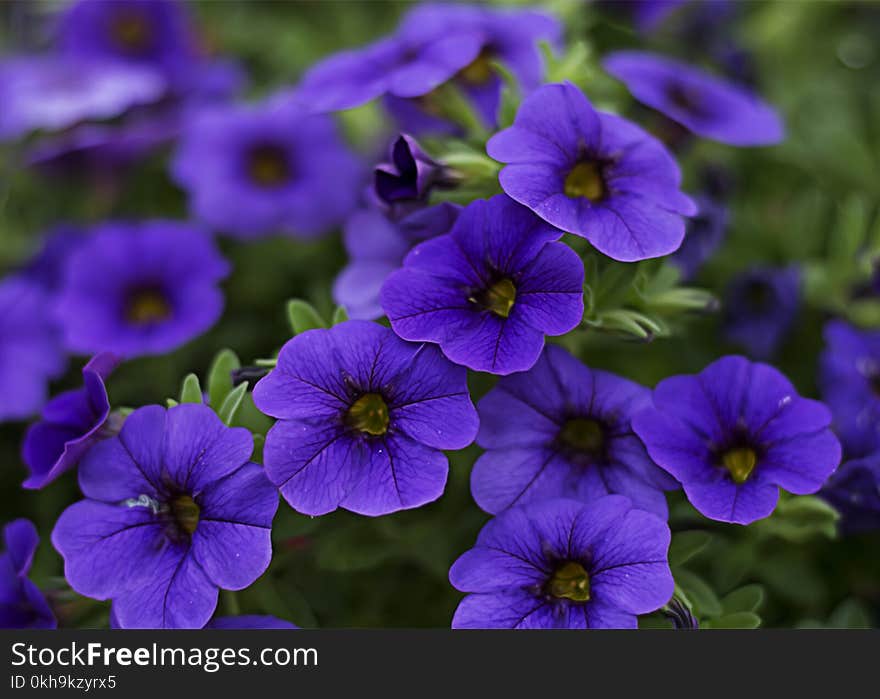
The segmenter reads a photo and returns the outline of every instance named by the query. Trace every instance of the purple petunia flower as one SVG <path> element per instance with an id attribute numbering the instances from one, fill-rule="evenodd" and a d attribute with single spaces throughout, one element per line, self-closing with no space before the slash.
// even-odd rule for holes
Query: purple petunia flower
<path id="1" fill-rule="evenodd" d="M 126 357 L 163 353 L 178 347 L 211 327 L 219 317 L 223 306 L 223 295 L 216 284 L 228 274 L 229 266 L 209 236 L 192 224 L 156 220 L 139 223 L 103 223 L 70 257 L 66 266 L 65 282 L 59 294 L 58 315 L 68 349 L 78 353 L 91 353 L 105 350 Z"/>
<path id="2" fill-rule="evenodd" d="M 39 540 L 36 528 L 31 522 L 25 519 L 18 519 L 6 525 L 3 529 L 4 549 L 0 556 L 0 628 L 9 629 L 38 628 L 55 628 L 58 624 L 44 596 L 34 583 L 27 578 Z"/>
<path id="3" fill-rule="evenodd" d="M 623 82 L 637 100 L 658 111 L 700 136 L 735 146 L 749 146 L 772 145 L 784 139 L 784 126 L 780 117 L 772 107 L 745 88 L 734 85 L 687 64 L 653 53 L 637 51 L 619 51 L 608 55 L 602 64 L 609 73 Z"/>
<path id="4" fill-rule="evenodd" d="M 65 575 L 73 590 L 96 599 L 113 599 L 113 615 L 122 628 L 201 628 L 209 621 L 217 604 L 218 588 L 237 590 L 250 586 L 267 568 L 271 558 L 270 527 L 278 505 L 277 493 L 259 465 L 249 462 L 253 447 L 252 435 L 243 428 L 227 428 L 210 408 L 199 404 L 183 404 L 167 410 L 157 405 L 140 408 L 128 417 L 119 435 L 94 446 L 79 465 L 79 484 L 86 498 L 68 507 L 60 517 L 52 534 L 53 544 L 65 560 Z"/>
<path id="5" fill-rule="evenodd" d="M 875 452 L 869 456 L 846 462 L 833 474 L 819 495 L 833 506 L 842 516 L 840 525 L 843 533 L 849 535 L 880 529 L 880 452 Z"/>
<path id="6" fill-rule="evenodd" d="M 653 405 L 637 414 L 631 423 L 654 461 L 680 481 L 689 500 L 704 516 L 721 521 L 746 524 L 770 515 L 776 505 L 780 487 L 796 494 L 816 493 L 840 462 L 840 444 L 829 428 L 831 414 L 822 403 L 800 397 L 786 377 L 769 365 L 750 362 L 743 357 L 727 356 L 714 362 L 697 375 L 674 376 L 660 382 L 653 393 Z"/>
<path id="7" fill-rule="evenodd" d="M 540 86 L 544 73 L 544 59 L 538 43 L 544 41 L 554 46 L 561 45 L 562 27 L 558 20 L 548 13 L 529 9 L 506 9 L 490 8 L 483 5 L 462 5 L 451 3 L 422 4 L 410 12 L 403 26 L 429 26 L 439 35 L 455 35 L 462 32 L 473 32 L 483 36 L 482 47 L 476 58 L 450 78 L 472 105 L 481 121 L 490 129 L 497 124 L 503 81 L 491 63 L 497 61 L 505 66 L 516 80 L 521 90 L 527 94 Z M 446 118 L 442 100 L 434 93 L 428 93 L 415 99 L 408 99 L 387 95 L 384 102 L 386 108 L 405 129 L 412 127 L 415 133 L 456 134 L 459 128 Z"/>
<path id="8" fill-rule="evenodd" d="M 67 391 L 52 398 L 43 409 L 42 420 L 31 426 L 25 436 L 22 449 L 22 458 L 31 473 L 22 486 L 29 489 L 41 489 L 75 466 L 87 451 L 102 438 L 102 433 L 110 415 L 110 404 L 104 382 L 119 363 L 119 359 L 110 353 L 101 353 L 92 358 L 82 370 L 84 384 L 82 388 Z"/>
<path id="9" fill-rule="evenodd" d="M 272 616 L 264 615 L 242 615 L 238 616 L 216 617 L 209 622 L 205 628 L 212 629 L 298 629 L 299 627 L 287 621 Z"/>
<path id="10" fill-rule="evenodd" d="M 266 436 L 264 458 L 267 474 L 293 508 L 307 515 L 321 515 L 339 508 L 373 516 L 421 506 L 438 498 L 444 490 L 448 471 L 447 457 L 439 450 L 462 449 L 473 441 L 479 422 L 468 393 L 465 370 L 448 362 L 434 346 L 405 343 L 387 328 L 364 321 L 351 320 L 327 329 L 311 330 L 296 336 L 281 349 L 276 367 L 254 388 L 254 402 L 261 411 L 279 420 Z"/>
<path id="11" fill-rule="evenodd" d="M 767 359 L 773 356 L 785 339 L 794 322 L 800 307 L 800 273 L 797 267 L 789 266 L 784 268 L 756 267 L 738 276 L 728 285 L 723 302 L 724 311 L 723 332 L 727 340 L 742 347 L 755 359 Z"/>
<path id="12" fill-rule="evenodd" d="M 40 283 L 24 276 L 6 278 L 0 281 L 0 383 L 3 387 L 3 400 L 0 404 L 0 422 L 30 417 L 42 407 L 47 398 L 47 383 L 63 373 L 66 363 L 62 350 L 60 333 L 51 317 L 50 296 Z"/>
<path id="13" fill-rule="evenodd" d="M 664 521 L 652 514 L 635 509 L 624 496 L 605 496 L 586 505 L 575 501 L 552 499 L 512 508 L 491 520 L 480 532 L 475 547 L 461 555 L 449 571 L 451 585 L 468 594 L 459 604 L 452 622 L 453 628 L 576 629 L 593 628 L 637 628 L 637 615 L 652 612 L 668 602 L 675 586 L 667 561 L 670 533 Z"/>
<path id="14" fill-rule="evenodd" d="M 152 103 L 161 97 L 165 89 L 165 83 L 162 77 L 150 69 L 94 61 L 66 60 L 52 56 L 22 57 L 5 58 L 0 64 L 0 104 L 4 105 L 0 113 L 0 140 L 15 139 L 37 130 L 60 131 L 83 121 L 116 118 L 133 106 Z"/>
<path id="15" fill-rule="evenodd" d="M 835 431 L 840 438 L 849 457 L 865 456 L 880 449 L 880 331 L 860 330 L 842 321 L 831 321 L 824 328 L 826 347 L 821 356 L 820 386 L 822 397 L 832 411 Z"/>
<path id="16" fill-rule="evenodd" d="M 663 491 L 677 487 L 677 483 L 651 461 L 631 427 L 631 417 L 650 403 L 650 391 L 636 383 L 610 373 L 588 368 L 560 347 L 549 346 L 531 370 L 502 378 L 478 405 L 481 427 L 476 442 L 487 451 L 475 463 L 471 476 L 472 493 L 478 505 L 489 513 L 496 513 L 515 505 L 559 497 L 591 502 L 610 493 L 627 496 L 637 508 L 667 517 L 667 506 Z"/>
<path id="17" fill-rule="evenodd" d="M 379 298 L 395 332 L 406 340 L 437 342 L 449 360 L 479 371 L 506 374 L 531 368 L 540 355 L 545 335 L 562 335 L 578 325 L 583 315 L 583 265 L 572 249 L 557 241 L 562 232 L 548 225 L 502 194 L 487 200 L 477 200 L 463 209 L 450 234 L 421 243 L 406 257 L 403 268 L 391 274 L 383 286 Z"/>
<path id="18" fill-rule="evenodd" d="M 513 126 L 498 133 L 489 140 L 486 151 L 493 158 L 508 165 L 500 171 L 499 182 L 508 195 L 560 229 L 584 237 L 602 253 L 619 261 L 636 261 L 670 254 L 680 246 L 685 230 L 684 217 L 697 213 L 694 203 L 680 191 L 681 174 L 673 158 L 662 144 L 633 124 L 619 117 L 595 111 L 587 98 L 572 83 L 546 85 L 527 98 L 519 108 Z"/>
<path id="19" fill-rule="evenodd" d="M 361 191 L 362 173 L 359 161 L 342 143 L 332 121 L 326 116 L 308 114 L 285 95 L 258 106 L 217 107 L 196 113 L 185 127 L 172 167 L 173 178 L 190 194 L 190 208 L 197 217 L 216 229 L 246 238 L 272 234 L 287 233 L 300 236 L 315 236 L 325 233 L 342 222 L 355 206 Z"/>
<path id="20" fill-rule="evenodd" d="M 357 212 L 347 220 L 344 230 L 344 242 L 350 261 L 337 277 L 333 289 L 334 301 L 346 307 L 351 318 L 371 320 L 383 315 L 379 297 L 381 287 L 388 276 L 401 265 L 406 254 L 418 243 L 449 232 L 459 214 L 461 207 L 445 202 L 432 207 L 417 210 L 397 222 L 392 221 L 378 211 L 367 209 Z"/>
<path id="21" fill-rule="evenodd" d="M 195 83 L 206 63 L 185 4 L 174 0 L 116 0 L 109 2 L 102 0 L 78 0 L 62 13 L 57 24 L 55 42 L 61 55 L 149 68 L 160 73 L 177 89 L 184 89 Z"/>
<path id="22" fill-rule="evenodd" d="M 423 7 L 417 7 L 403 19 L 395 35 L 380 40 L 368 46 L 335 54 L 313 66 L 304 76 L 297 90 L 298 97 L 316 111 L 334 111 L 355 107 L 387 94 L 405 98 L 422 96 L 428 93 L 477 59 L 485 41 L 485 35 L 475 27 L 466 27 L 456 32 L 440 31 L 422 18 Z"/>

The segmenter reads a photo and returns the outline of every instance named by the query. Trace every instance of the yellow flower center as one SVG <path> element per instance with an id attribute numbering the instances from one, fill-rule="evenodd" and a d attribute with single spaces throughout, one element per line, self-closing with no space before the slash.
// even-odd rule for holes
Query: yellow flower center
<path id="1" fill-rule="evenodd" d="M 580 161 L 569 171 L 564 183 L 564 194 L 571 198 L 577 198 L 584 197 L 591 201 L 600 201 L 606 194 L 605 184 L 602 175 L 600 164 L 595 161 Z"/>
<path id="2" fill-rule="evenodd" d="M 755 467 L 757 462 L 757 456 L 754 450 L 748 447 L 738 447 L 727 451 L 723 454 L 721 460 L 724 467 L 729 471 L 734 482 L 738 484 L 742 484 L 749 478 Z"/>
<path id="3" fill-rule="evenodd" d="M 134 325 L 147 325 L 165 320 L 171 315 L 171 308 L 164 294 L 159 290 L 147 288 L 135 292 L 129 298 L 125 313 L 126 319 Z"/>
<path id="4" fill-rule="evenodd" d="M 357 399 L 349 409 L 347 414 L 348 422 L 353 428 L 365 433 L 375 436 L 383 435 L 387 430 L 389 423 L 389 414 L 387 406 L 382 396 L 376 393 L 368 393 Z"/>
<path id="5" fill-rule="evenodd" d="M 569 561 L 556 569 L 546 585 L 546 593 L 558 599 L 568 599 L 573 601 L 582 602 L 590 600 L 590 586 L 589 575 L 582 565 L 573 561 Z"/>
<path id="6" fill-rule="evenodd" d="M 508 318 L 516 298 L 516 288 L 513 282 L 508 278 L 504 278 L 494 283 L 489 288 L 469 300 L 485 309 L 490 311 L 503 318 Z"/>
<path id="7" fill-rule="evenodd" d="M 492 56 L 490 51 L 484 49 L 480 53 L 472 62 L 459 71 L 458 76 L 463 82 L 472 85 L 484 85 L 493 77 L 494 73 L 491 63 Z"/>
<path id="8" fill-rule="evenodd" d="M 200 509 L 191 496 L 185 495 L 181 495 L 174 499 L 170 505 L 172 517 L 180 530 L 190 535 L 194 533 L 199 523 Z"/>

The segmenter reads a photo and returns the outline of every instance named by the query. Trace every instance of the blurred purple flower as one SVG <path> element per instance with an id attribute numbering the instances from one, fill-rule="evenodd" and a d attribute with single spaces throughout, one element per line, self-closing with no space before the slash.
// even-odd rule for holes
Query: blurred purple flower
<path id="1" fill-rule="evenodd" d="M 462 5 L 439 3 L 422 5 L 411 11 L 404 23 L 429 26 L 440 35 L 451 35 L 464 31 L 472 31 L 484 37 L 481 50 L 475 60 L 457 72 L 451 79 L 473 106 L 482 122 L 490 129 L 497 124 L 503 82 L 491 62 L 498 61 L 509 70 L 523 92 L 528 94 L 539 86 L 544 74 L 544 59 L 538 43 L 544 40 L 553 46 L 561 45 L 562 25 L 552 16 L 544 12 L 528 9 L 500 9 L 477 5 Z M 415 99 L 386 96 L 385 105 L 404 128 L 412 127 L 415 133 L 447 134 L 456 132 L 459 128 L 445 118 L 443 104 L 429 93 Z"/>
<path id="2" fill-rule="evenodd" d="M 833 506 L 842 516 L 840 527 L 843 533 L 849 535 L 880 529 L 880 452 L 874 452 L 869 456 L 845 462 L 831 477 L 819 495 Z"/>
<path id="3" fill-rule="evenodd" d="M 347 109 L 385 95 L 395 98 L 421 98 L 412 106 L 426 115 L 423 125 L 432 125 L 432 90 L 453 79 L 471 101 L 487 125 L 495 124 L 502 83 L 490 61 L 497 60 L 506 65 L 526 91 L 537 87 L 543 75 L 543 60 L 537 44 L 542 39 L 558 45 L 562 32 L 560 23 L 545 12 L 488 8 L 480 5 L 460 5 L 441 3 L 424 3 L 407 12 L 395 34 L 364 48 L 340 53 L 326 59 L 306 73 L 298 91 L 301 99 L 320 111 Z M 410 123 L 418 126 L 419 120 L 410 118 Z M 399 111 L 397 107 L 392 102 L 392 111 Z M 441 113 L 439 123 L 445 121 Z"/>
<path id="4" fill-rule="evenodd" d="M 670 260 L 679 270 L 683 281 L 690 281 L 696 276 L 701 268 L 715 253 L 725 238 L 729 219 L 728 207 L 723 201 L 704 195 L 697 195 L 694 199 L 698 208 L 696 216 L 688 220 L 684 239 L 679 249 L 670 256 Z"/>
<path id="5" fill-rule="evenodd" d="M 37 412 L 47 401 L 49 381 L 63 374 L 66 363 L 62 348 L 60 331 L 52 319 L 50 295 L 41 284 L 24 276 L 0 279 L 0 383 L 3 387 L 3 400 L 0 404 L 0 422 L 28 418 Z"/>
<path id="6" fill-rule="evenodd" d="M 736 146 L 751 146 L 772 145 L 784 139 L 784 125 L 778 113 L 769 105 L 747 89 L 730 83 L 685 63 L 656 54 L 639 51 L 619 51 L 608 55 L 602 64 L 609 73 L 623 82 L 637 100 L 656 110 L 700 136 Z"/>
<path id="7" fill-rule="evenodd" d="M 723 301 L 723 334 L 727 340 L 744 348 L 749 355 L 756 359 L 766 360 L 774 355 L 785 340 L 794 323 L 801 304 L 801 287 L 799 270 L 795 265 L 783 268 L 765 267 L 755 267 L 735 277 L 726 289 Z"/>
<path id="8" fill-rule="evenodd" d="M 59 293 L 57 318 L 64 332 L 66 346 L 71 352 L 87 354 L 106 350 L 124 357 L 164 353 L 176 348 L 210 328 L 220 316 L 223 306 L 223 295 L 217 284 L 229 273 L 229 265 L 220 254 L 211 238 L 202 230 L 189 223 L 156 220 L 137 223 L 109 222 L 100 225 L 68 259 L 63 287 Z"/>
<path id="9" fill-rule="evenodd" d="M 57 622 L 43 594 L 27 576 L 30 570 L 39 541 L 37 530 L 31 522 L 25 519 L 18 519 L 6 525 L 3 529 L 4 549 L 0 555 L 0 629 L 22 629 L 29 628 L 52 629 L 56 628 Z"/>
<path id="10" fill-rule="evenodd" d="M 487 152 L 493 158 L 506 164 L 499 176 L 501 186 L 507 194 L 558 228 L 585 238 L 602 253 L 619 261 L 635 261 L 671 254 L 681 245 L 685 230 L 684 217 L 697 213 L 693 201 L 680 191 L 681 174 L 675 160 L 661 143 L 633 124 L 619 117 L 595 111 L 583 93 L 571 83 L 545 85 L 527 98 L 519 108 L 513 126 L 494 135 L 487 144 Z"/>
<path id="11" fill-rule="evenodd" d="M 336 303 L 345 306 L 351 318 L 370 320 L 380 317 L 383 313 L 379 298 L 381 287 L 388 275 L 401 266 L 406 255 L 416 244 L 449 232 L 458 217 L 461 207 L 450 203 L 442 203 L 435 206 L 414 211 L 404 218 L 395 222 L 379 211 L 367 209 L 355 213 L 346 222 L 344 230 L 344 241 L 350 262 L 339 274 L 334 284 L 333 295 Z"/>
<path id="12" fill-rule="evenodd" d="M 313 237 L 327 232 L 342 222 L 355 206 L 361 193 L 362 169 L 359 160 L 340 140 L 333 122 L 326 116 L 308 114 L 285 94 L 258 106 L 217 107 L 196 112 L 186 125 L 171 167 L 173 178 L 190 194 L 190 208 L 197 217 L 216 229 L 244 238 L 284 233 L 304 237 Z"/>
<path id="13" fill-rule="evenodd" d="M 370 322 L 351 320 L 327 329 L 310 330 L 294 337 L 281 349 L 276 367 L 254 388 L 254 402 L 261 411 L 279 420 L 267 434 L 263 457 L 267 474 L 293 508 L 307 515 L 320 515 L 342 508 L 361 514 L 376 516 L 421 506 L 438 498 L 444 492 L 448 471 L 447 458 L 441 450 L 463 449 L 473 441 L 479 422 L 468 392 L 465 370 L 447 361 L 436 347 L 403 342 L 388 329 Z"/>
<path id="14" fill-rule="evenodd" d="M 104 382 L 119 363 L 119 359 L 110 353 L 101 353 L 92 358 L 82 369 L 84 387 L 64 392 L 52 398 L 42 410 L 42 419 L 31 426 L 26 432 L 22 448 L 22 457 L 30 473 L 22 487 L 30 489 L 41 489 L 75 466 L 83 456 L 96 442 L 105 437 L 104 430 L 110 414 L 110 404 Z"/>
<path id="15" fill-rule="evenodd" d="M 165 89 L 165 80 L 151 69 L 103 62 L 64 59 L 53 56 L 20 56 L 0 60 L 0 104 L 4 105 L 0 113 L 0 140 L 12 140 L 37 130 L 56 131 L 66 129 L 83 121 L 116 118 L 133 107 L 154 102 L 160 98 Z"/>
<path id="16" fill-rule="evenodd" d="M 203 628 L 215 610 L 219 588 L 239 590 L 251 585 L 267 568 L 272 555 L 270 529 L 278 504 L 277 492 L 258 465 L 249 461 L 253 448 L 252 435 L 244 428 L 227 428 L 210 408 L 200 404 L 183 404 L 167 410 L 157 405 L 140 408 L 128 417 L 119 435 L 94 446 L 79 465 L 79 484 L 86 498 L 68 507 L 58 519 L 51 540 L 65 562 L 65 575 L 73 590 L 96 599 L 113 599 L 113 617 L 122 628 Z"/>
<path id="17" fill-rule="evenodd" d="M 452 622 L 452 628 L 578 629 L 593 628 L 637 628 L 637 616 L 661 608 L 673 595 L 674 583 L 667 561 L 670 533 L 666 523 L 656 516 L 633 508 L 627 497 L 609 495 L 585 505 L 576 501 L 551 499 L 509 509 L 486 524 L 477 538 L 476 545 L 457 559 L 450 569 L 449 580 L 456 589 L 469 594 L 459 604 Z"/>
<path id="18" fill-rule="evenodd" d="M 769 365 L 750 362 L 743 357 L 727 356 L 712 363 L 697 375 L 674 376 L 660 381 L 653 394 L 653 405 L 637 414 L 632 421 L 634 430 L 644 443 L 652 459 L 682 483 L 686 495 L 695 508 L 708 518 L 732 523 L 747 524 L 770 515 L 776 506 L 780 487 L 800 495 L 817 492 L 840 463 L 840 444 L 830 429 L 831 414 L 824 404 L 800 397 L 786 377 Z"/>
<path id="19" fill-rule="evenodd" d="M 476 442 L 486 450 L 473 467 L 471 481 L 473 497 L 479 506 L 490 513 L 498 513 L 511 506 L 557 497 L 593 502 L 609 493 L 628 496 L 635 507 L 666 518 L 667 506 L 663 491 L 676 488 L 678 484 L 652 462 L 630 424 L 632 416 L 650 403 L 650 390 L 622 377 L 586 367 L 561 347 L 548 346 L 532 370 L 503 377 L 478 404 L 481 425 Z"/>
<path id="20" fill-rule="evenodd" d="M 62 55 L 149 68 L 161 73 L 175 90 L 185 90 L 194 84 L 206 62 L 185 4 L 174 0 L 77 0 L 60 15 L 57 22 L 55 44 Z"/>
<path id="21" fill-rule="evenodd" d="M 819 383 L 823 398 L 830 408 L 834 418 L 834 428 L 843 443 L 847 456 L 851 458 L 866 456 L 880 449 L 880 331 L 861 330 L 843 321 L 835 320 L 826 324 L 824 332 L 826 347 L 820 358 L 820 372 Z"/>
<path id="22" fill-rule="evenodd" d="M 450 233 L 420 244 L 405 257 L 404 266 L 387 277 L 380 293 L 381 304 L 395 332 L 406 340 L 436 342 L 450 360 L 475 370 L 504 375 L 533 367 L 544 345 L 544 335 L 562 335 L 579 324 L 583 314 L 583 264 L 571 248 L 557 241 L 561 233 L 503 194 L 488 200 L 475 200 L 462 211 Z"/>
<path id="23" fill-rule="evenodd" d="M 417 6 L 402 22 L 395 35 L 380 40 L 363 48 L 339 52 L 321 61 L 306 72 L 297 90 L 298 97 L 316 111 L 332 111 L 353 108 L 386 94 L 402 97 L 418 97 L 428 93 L 477 59 L 485 39 L 483 34 L 471 27 L 453 33 L 443 32 L 424 22 L 418 14 L 423 8 Z"/>

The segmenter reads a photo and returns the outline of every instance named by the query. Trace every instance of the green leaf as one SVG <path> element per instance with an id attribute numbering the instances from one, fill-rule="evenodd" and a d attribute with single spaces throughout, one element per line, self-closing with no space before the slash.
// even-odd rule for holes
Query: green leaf
<path id="1" fill-rule="evenodd" d="M 174 399 L 170 398 L 166 398 L 166 406 L 167 408 L 171 408 L 176 406 L 179 405 L 178 401 Z"/>
<path id="2" fill-rule="evenodd" d="M 822 536 L 832 539 L 837 535 L 837 522 L 840 516 L 832 506 L 815 496 L 795 496 L 781 499 L 775 511 L 771 517 L 756 524 L 758 530 L 794 543 L 801 543 L 817 536 Z"/>
<path id="3" fill-rule="evenodd" d="M 294 334 L 299 334 L 311 329 L 322 328 L 326 328 L 327 324 L 313 306 L 305 301 L 298 299 L 291 299 L 287 305 L 287 313 L 290 326 Z"/>
<path id="4" fill-rule="evenodd" d="M 243 427 L 258 435 L 265 435 L 274 423 L 273 420 L 261 412 L 255 405 L 251 393 L 245 393 L 242 399 L 235 416 L 231 424 L 232 426 Z"/>
<path id="5" fill-rule="evenodd" d="M 676 566 L 682 565 L 705 549 L 711 541 L 713 537 L 709 532 L 695 530 L 677 533 L 673 536 L 669 551 L 669 565 Z"/>
<path id="6" fill-rule="evenodd" d="M 237 414 L 247 389 L 247 383 L 242 383 L 227 395 L 217 412 L 218 415 L 225 425 L 231 425 Z"/>
<path id="7" fill-rule="evenodd" d="M 230 349 L 223 349 L 213 359 L 208 375 L 208 386 L 209 404 L 216 409 L 233 389 L 232 378 L 231 374 L 233 370 L 240 368 L 240 361 L 236 354 Z"/>
<path id="8" fill-rule="evenodd" d="M 685 569 L 678 568 L 673 572 L 676 583 L 684 593 L 686 598 L 690 602 L 697 617 L 701 619 L 705 617 L 715 617 L 721 614 L 722 608 L 717 596 L 708 584 L 698 575 Z"/>
<path id="9" fill-rule="evenodd" d="M 498 111 L 498 130 L 503 129 L 512 125 L 521 100 L 521 94 L 519 88 L 518 82 L 504 64 L 493 60 L 491 64 L 494 72 L 500 76 L 502 80 L 502 85 L 500 103 Z"/>
<path id="10" fill-rule="evenodd" d="M 710 311 L 718 308 L 719 303 L 717 298 L 709 291 L 702 289 L 690 287 L 678 287 L 645 298 L 645 307 L 652 309 L 669 312 L 682 311 Z"/>
<path id="11" fill-rule="evenodd" d="M 861 602 L 855 599 L 847 599 L 836 608 L 830 617 L 827 626 L 830 628 L 863 629 L 872 628 L 873 626 L 870 613 Z"/>
<path id="12" fill-rule="evenodd" d="M 331 324 L 334 326 L 343 322 L 347 321 L 349 317 L 347 310 L 344 306 L 337 306 L 333 313 Z"/>
<path id="13" fill-rule="evenodd" d="M 718 629 L 757 629 L 761 624 L 761 617 L 752 612 L 744 611 L 725 615 L 714 619 L 709 620 L 701 624 L 701 628 Z"/>
<path id="14" fill-rule="evenodd" d="M 756 612 L 760 607 L 764 599 L 764 588 L 758 584 L 750 584 L 742 587 L 730 593 L 722 599 L 721 604 L 723 611 L 725 615 L 741 612 Z"/>
<path id="15" fill-rule="evenodd" d="M 189 373 L 185 378 L 182 385 L 179 402 L 182 404 L 189 403 L 202 403 L 202 391 L 198 377 L 193 373 Z"/>
<path id="16" fill-rule="evenodd" d="M 659 319 L 650 317 L 637 311 L 625 309 L 601 312 L 594 321 L 587 321 L 588 325 L 610 332 L 621 333 L 646 342 L 668 334 L 668 329 Z"/>
<path id="17" fill-rule="evenodd" d="M 265 435 L 257 433 L 252 433 L 254 448 L 251 459 L 257 463 L 263 463 L 263 451 L 265 443 Z"/>

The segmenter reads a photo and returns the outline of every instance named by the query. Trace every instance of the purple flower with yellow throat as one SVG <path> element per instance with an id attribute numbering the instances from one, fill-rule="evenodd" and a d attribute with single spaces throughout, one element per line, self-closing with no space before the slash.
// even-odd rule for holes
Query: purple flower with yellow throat
<path id="1" fill-rule="evenodd" d="M 557 497 L 592 502 L 608 494 L 625 495 L 638 508 L 667 518 L 667 506 L 663 491 L 676 488 L 678 483 L 653 463 L 631 427 L 631 417 L 650 403 L 650 390 L 622 377 L 585 366 L 561 347 L 549 346 L 531 370 L 502 377 L 496 385 L 477 405 L 482 423 L 476 442 L 486 450 L 475 463 L 471 475 L 472 493 L 478 505 L 488 512 L 497 513 L 516 505 Z"/>
<path id="2" fill-rule="evenodd" d="M 712 519 L 741 524 L 748 524 L 771 514 L 778 500 L 780 487 L 797 495 L 816 493 L 841 462 L 841 446 L 830 428 L 831 414 L 825 404 L 799 396 L 790 381 L 771 365 L 751 362 L 742 357 L 728 356 L 713 362 L 697 375 L 672 376 L 660 382 L 654 390 L 652 404 L 634 416 L 632 424 L 654 462 L 680 481 L 691 504 L 704 515 Z"/>
<path id="3" fill-rule="evenodd" d="M 310 330 L 294 337 L 281 349 L 276 367 L 254 387 L 254 402 L 261 411 L 279 420 L 267 434 L 263 457 L 267 474 L 293 508 L 307 515 L 321 515 L 341 508 L 365 515 L 376 516 L 420 506 L 437 499 L 444 491 L 449 466 L 443 450 L 462 449 L 473 441 L 479 421 L 469 395 L 464 368 L 451 363 L 433 346 L 404 342 L 389 329 L 370 322 L 351 320 L 327 329 Z"/>
<path id="4" fill-rule="evenodd" d="M 502 194 L 488 200 L 473 201 L 461 212 L 450 233 L 421 243 L 406 256 L 403 267 L 388 276 L 380 293 L 381 304 L 395 332 L 405 340 L 435 342 L 450 360 L 475 370 L 504 375 L 531 368 L 539 358 L 546 335 L 563 335 L 578 325 L 583 318 L 583 264 L 571 248 L 558 241 L 561 232 Z"/>
<path id="5" fill-rule="evenodd" d="M 494 135 L 487 143 L 487 152 L 493 158 L 506 164 L 499 176 L 501 187 L 509 196 L 557 228 L 585 238 L 600 252 L 619 261 L 636 261 L 670 254 L 680 247 L 685 231 L 684 217 L 696 214 L 696 205 L 680 191 L 681 173 L 674 159 L 661 143 L 635 125 L 617 116 L 596 111 L 583 93 L 571 83 L 543 85 L 521 104 L 512 126 Z"/>
<path id="6" fill-rule="evenodd" d="M 652 612 L 664 605 L 673 595 L 674 584 L 667 560 L 670 532 L 665 522 L 655 515 L 635 509 L 627 498 L 610 494 L 587 504 L 570 500 L 550 499 L 512 508 L 494 518 L 481 530 L 474 547 L 460 556 L 449 571 L 451 585 L 468 595 L 458 605 L 452 623 L 453 628 L 572 629 L 603 628 L 637 628 L 637 615 Z"/>
<path id="7" fill-rule="evenodd" d="M 217 605 L 218 589 L 240 590 L 252 584 L 267 568 L 271 558 L 271 524 L 278 506 L 277 492 L 258 465 L 250 461 L 254 439 L 247 429 L 226 427 L 211 409 L 201 404 L 182 404 L 167 410 L 159 406 L 146 406 L 131 413 L 118 435 L 92 447 L 79 466 L 79 484 L 85 498 L 64 510 L 52 532 L 52 542 L 65 561 L 65 575 L 73 590 L 99 600 L 112 599 L 114 620 L 123 628 L 202 628 L 211 618 Z"/>

